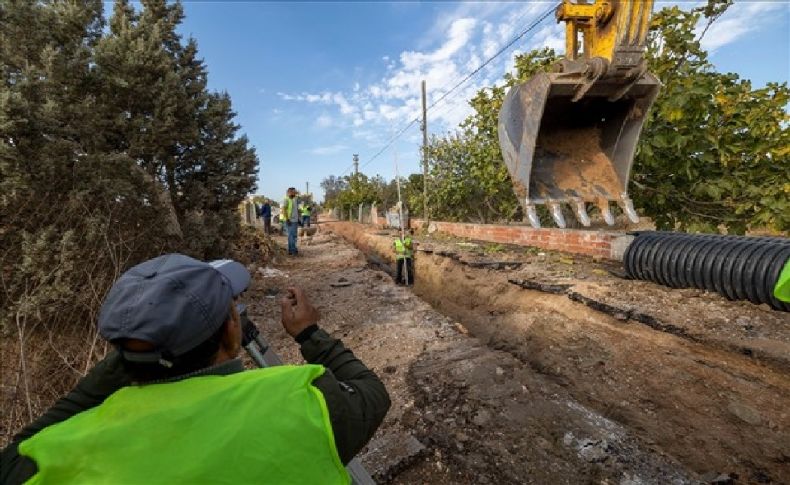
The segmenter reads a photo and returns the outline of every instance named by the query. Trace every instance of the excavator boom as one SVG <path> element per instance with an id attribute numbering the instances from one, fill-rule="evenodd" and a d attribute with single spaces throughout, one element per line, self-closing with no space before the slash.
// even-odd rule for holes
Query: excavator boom
<path id="1" fill-rule="evenodd" d="M 566 22 L 566 57 L 553 68 L 555 72 L 539 74 L 509 90 L 499 114 L 499 136 L 502 153 L 517 195 L 524 206 L 529 222 L 536 227 L 540 227 L 535 205 L 546 204 L 558 226 L 566 227 L 561 204 L 570 204 L 582 225 L 590 225 L 587 204 L 597 205 L 604 220 L 610 225 L 615 222 L 608 204 L 615 200 L 633 222 L 639 220 L 626 191 L 637 142 L 648 111 L 657 96 L 660 84 L 656 77 L 646 71 L 644 56 L 646 38 L 653 0 L 600 0 L 593 2 L 565 0 L 557 10 L 557 20 Z"/>

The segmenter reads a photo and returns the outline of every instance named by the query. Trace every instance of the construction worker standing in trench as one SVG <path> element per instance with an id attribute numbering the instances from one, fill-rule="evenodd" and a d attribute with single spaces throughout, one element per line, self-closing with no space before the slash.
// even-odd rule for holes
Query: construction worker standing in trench
<path id="1" fill-rule="evenodd" d="M 308 228 L 310 227 L 311 219 L 312 208 L 307 200 L 301 207 L 300 212 L 302 219 L 302 223 L 303 227 Z"/>
<path id="2" fill-rule="evenodd" d="M 298 228 L 301 223 L 299 211 L 299 202 L 296 196 L 296 189 L 293 187 L 289 187 L 286 196 L 281 206 L 280 215 L 280 220 L 284 223 L 288 242 L 288 255 L 298 255 L 297 243 Z"/>
<path id="3" fill-rule="evenodd" d="M 0 483 L 107 483 L 128 484 L 151 483 L 347 483 L 351 480 L 343 466 L 369 441 L 390 407 L 388 394 L 380 379 L 337 340 L 318 327 L 320 315 L 302 290 L 290 287 L 280 302 L 282 327 L 299 345 L 308 365 L 271 367 L 245 371 L 238 355 L 241 344 L 241 322 L 233 301 L 248 285 L 251 277 L 243 265 L 229 260 L 208 263 L 172 253 L 139 264 L 122 275 L 109 291 L 98 316 L 98 331 L 115 349 L 83 378 L 69 394 L 55 403 L 46 413 L 16 435 L 0 455 Z"/>
<path id="4" fill-rule="evenodd" d="M 396 257 L 396 284 L 400 285 L 404 284 L 413 285 L 414 281 L 413 248 L 414 244 L 412 238 L 414 230 L 410 228 L 404 237 L 397 236 L 393 244 Z M 406 275 L 404 275 L 404 266 Z M 404 276 L 407 278 L 404 280 Z"/>

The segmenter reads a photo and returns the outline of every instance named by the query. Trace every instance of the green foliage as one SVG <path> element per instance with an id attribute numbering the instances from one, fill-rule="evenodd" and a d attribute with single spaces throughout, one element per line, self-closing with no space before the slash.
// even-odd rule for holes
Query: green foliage
<path id="1" fill-rule="evenodd" d="M 369 205 L 369 204 L 382 202 L 381 193 L 381 183 L 385 184 L 384 179 L 379 176 L 372 179 L 361 173 L 340 177 L 330 176 L 322 181 L 321 185 L 325 192 L 324 206 L 331 208 L 356 208 L 361 204 Z"/>
<path id="2" fill-rule="evenodd" d="M 424 194 L 423 187 L 423 174 L 410 174 L 407 178 L 401 177 L 401 196 L 406 206 L 411 209 L 413 217 L 422 217 L 423 203 Z M 396 190 L 394 179 L 391 183 L 392 190 Z M 391 199 L 397 201 L 397 193 Z M 385 207 L 391 207 L 395 203 L 385 205 Z"/>
<path id="3" fill-rule="evenodd" d="M 346 177 L 347 188 L 339 194 L 336 202 L 338 206 L 345 207 L 349 206 L 356 207 L 360 204 L 368 204 L 380 202 L 375 184 L 365 174 L 359 173 Z"/>
<path id="4" fill-rule="evenodd" d="M 709 0 L 707 4 L 685 11 L 677 7 L 665 8 L 654 15 L 647 56 L 649 70 L 658 76 L 663 86 L 643 131 L 633 169 L 630 192 L 639 211 L 655 220 L 659 228 L 742 233 L 750 228 L 769 228 L 780 231 L 790 231 L 790 137 L 788 133 L 790 92 L 786 83 L 770 83 L 764 88 L 754 89 L 750 81 L 740 79 L 736 74 L 715 72 L 694 29 L 700 20 L 707 22 L 706 30 L 733 2 Z M 497 117 L 507 88 L 550 68 L 559 59 L 552 50 L 544 49 L 516 56 L 516 73 L 506 75 L 504 85 L 480 90 L 469 102 L 474 111 L 454 133 L 432 139 L 427 151 L 430 170 L 429 209 L 432 218 L 449 220 L 506 221 L 522 218 L 500 151 L 497 133 Z M 421 207 L 421 197 L 414 195 L 413 207 Z"/>
<path id="5" fill-rule="evenodd" d="M 685 12 L 674 6 L 657 12 L 653 19 L 648 55 L 649 68 L 663 82 L 662 91 L 650 114 L 642 136 L 633 171 L 631 191 L 638 207 L 655 220 L 659 227 L 708 231 L 724 230 L 740 233 L 751 227 L 768 227 L 781 231 L 790 230 L 790 138 L 787 127 L 790 119 L 786 110 L 790 97 L 787 84 L 770 83 L 764 88 L 754 89 L 750 81 L 740 79 L 735 73 L 716 73 L 693 30 L 702 18 L 709 26 L 731 3 L 710 2 L 703 6 Z"/>
<path id="6" fill-rule="evenodd" d="M 734 73 L 716 73 L 694 30 L 700 20 L 707 22 L 702 34 L 733 2 L 709 0 L 706 4 L 686 11 L 674 6 L 655 13 L 650 34 L 647 58 L 649 68 L 664 84 L 644 128 L 633 167 L 630 191 L 640 212 L 652 218 L 660 228 L 699 231 L 725 231 L 741 233 L 750 228 L 769 228 L 780 231 L 790 231 L 790 137 L 788 133 L 790 93 L 787 84 L 770 83 L 764 88 L 754 89 L 750 81 L 741 79 Z M 474 111 L 454 133 L 432 138 L 426 151 L 429 167 L 428 194 L 429 217 L 442 220 L 491 222 L 518 220 L 523 218 L 500 152 L 497 130 L 498 113 L 508 88 L 552 67 L 560 59 L 551 49 L 542 49 L 515 56 L 515 73 L 505 75 L 505 85 L 480 90 L 469 102 Z M 423 206 L 422 175 L 414 174 L 402 180 L 402 197 L 415 214 L 421 215 Z M 394 181 L 387 184 L 377 181 L 378 200 L 392 206 Z M 334 178 L 332 195 L 328 201 L 349 189 L 347 179 Z M 358 195 L 347 195 L 356 202 L 363 199 Z"/>
<path id="7" fill-rule="evenodd" d="M 338 198 L 341 192 L 347 189 L 347 177 L 339 177 L 332 175 L 323 180 L 320 184 L 322 189 L 324 190 L 324 205 L 330 208 L 338 207 Z"/>
<path id="8" fill-rule="evenodd" d="M 2 330 L 12 323 L 23 327 L 91 324 L 107 289 L 122 271 L 134 264 L 165 251 L 181 251 L 203 259 L 227 255 L 239 227 L 237 205 L 254 186 L 258 159 L 244 136 L 239 136 L 229 96 L 206 91 L 206 71 L 193 40 L 183 43 L 175 30 L 183 16 L 181 5 L 160 0 L 145 0 L 139 14 L 124 0 L 117 1 L 106 32 L 101 1 L 89 0 L 81 2 L 3 2 L 0 7 L 0 61 L 3 82 L 0 86 L 0 225 L 3 251 L 0 260 L 3 282 Z"/>

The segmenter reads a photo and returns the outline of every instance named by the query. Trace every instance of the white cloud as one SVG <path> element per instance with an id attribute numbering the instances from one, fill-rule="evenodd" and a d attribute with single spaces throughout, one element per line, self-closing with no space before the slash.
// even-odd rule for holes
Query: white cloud
<path id="1" fill-rule="evenodd" d="M 430 63 L 445 61 L 449 59 L 468 43 L 472 34 L 473 30 L 477 24 L 476 20 L 472 18 L 461 18 L 453 21 L 449 29 L 448 38 L 443 45 L 434 51 L 428 53 L 408 51 L 401 53 L 400 60 L 405 70 L 411 70 L 418 69 Z"/>
<path id="2" fill-rule="evenodd" d="M 366 142 L 373 148 L 386 142 L 394 132 L 421 115 L 420 81 L 425 80 L 428 88 L 428 104 L 432 104 L 467 75 L 496 53 L 517 34 L 526 28 L 551 6 L 544 2 L 509 3 L 462 2 L 452 12 L 437 19 L 434 25 L 421 39 L 430 39 L 394 56 L 385 55 L 381 58 L 387 68 L 378 80 L 367 84 L 354 83 L 350 91 L 306 93 L 277 93 L 283 100 L 332 106 L 337 110 L 333 125 L 351 129 L 353 138 Z M 503 74 L 513 67 L 513 52 L 517 49 L 524 51 L 545 45 L 561 51 L 564 47 L 564 29 L 549 16 L 545 22 L 484 68 L 475 76 L 460 86 L 444 100 L 429 111 L 428 125 L 432 133 L 443 132 L 454 129 L 472 111 L 467 102 L 480 89 L 501 81 Z M 410 131 L 403 138 L 414 135 Z"/>
<path id="3" fill-rule="evenodd" d="M 341 144 L 334 144 L 336 145 L 323 146 L 314 148 L 308 151 L 311 154 L 320 156 L 336 154 L 348 149 L 349 147 L 345 145 Z"/>
<path id="4" fill-rule="evenodd" d="M 751 32 L 764 27 L 766 20 L 772 12 L 780 11 L 789 7 L 786 2 L 765 2 L 737 2 L 733 5 L 718 19 L 712 24 L 701 41 L 702 47 L 707 50 L 712 51 L 731 43 Z M 704 27 L 704 21 L 697 28 L 698 34 Z"/>
<path id="5" fill-rule="evenodd" d="M 736 0 L 734 4 L 718 19 L 710 27 L 703 38 L 701 43 L 704 50 L 713 51 L 734 42 L 753 31 L 766 28 L 767 23 L 772 20 L 771 13 L 779 12 L 783 9 L 788 9 L 787 0 L 758 0 L 754 1 L 742 0 Z M 698 0 L 697 1 L 659 0 L 654 5 L 654 12 L 666 7 L 679 6 L 682 10 L 687 10 L 704 5 L 706 2 Z M 700 35 L 707 23 L 706 19 L 702 18 L 696 28 L 696 34 Z"/>
<path id="6" fill-rule="evenodd" d="M 349 103 L 345 96 L 341 93 L 334 93 L 331 98 L 331 101 L 339 107 L 341 114 L 347 115 L 355 113 L 356 109 Z"/>
<path id="7" fill-rule="evenodd" d="M 323 114 L 317 118 L 315 122 L 315 126 L 319 128 L 327 128 L 332 126 L 333 124 L 333 120 L 331 116 L 324 114 Z"/>

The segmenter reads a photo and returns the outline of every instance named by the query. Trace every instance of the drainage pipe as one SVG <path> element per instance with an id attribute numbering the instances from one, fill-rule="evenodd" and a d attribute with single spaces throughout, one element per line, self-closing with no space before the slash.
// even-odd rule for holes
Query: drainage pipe
<path id="1" fill-rule="evenodd" d="M 777 237 L 757 237 L 689 234 L 668 232 L 639 232 L 626 250 L 623 260 L 627 275 L 631 278 L 651 281 L 674 288 L 684 288 L 693 287 L 717 292 L 731 300 L 748 300 L 756 304 L 766 303 L 776 310 L 790 311 L 790 303 L 778 300 L 773 293 L 784 267 L 790 258 L 790 239 Z"/>

